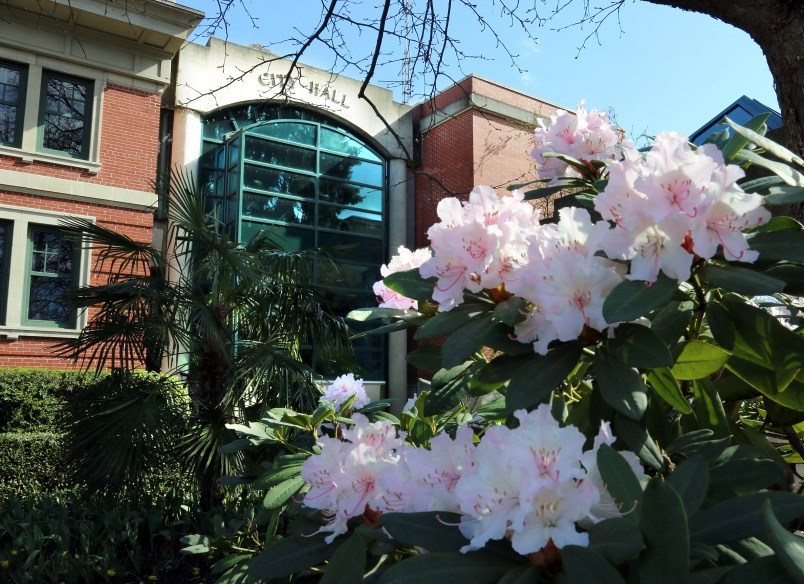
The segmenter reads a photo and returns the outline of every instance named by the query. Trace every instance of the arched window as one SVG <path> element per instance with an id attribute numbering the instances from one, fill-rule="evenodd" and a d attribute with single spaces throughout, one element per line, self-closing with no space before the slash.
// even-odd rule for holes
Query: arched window
<path id="1" fill-rule="evenodd" d="M 342 315 L 355 308 L 377 305 L 371 287 L 380 277 L 379 268 L 386 256 L 387 164 L 379 154 L 345 126 L 319 113 L 301 108 L 273 104 L 253 104 L 215 111 L 204 118 L 203 150 L 200 162 L 201 185 L 220 221 L 239 242 L 246 242 L 262 229 L 270 228 L 288 250 L 324 248 L 341 263 L 337 270 L 324 266 L 318 266 L 317 282 L 328 289 L 329 300 L 335 312 Z M 363 338 L 355 348 L 360 369 L 355 372 L 369 380 L 386 380 L 384 340 L 377 336 Z M 322 375 L 338 375 L 348 372 L 336 364 L 314 364 Z"/>

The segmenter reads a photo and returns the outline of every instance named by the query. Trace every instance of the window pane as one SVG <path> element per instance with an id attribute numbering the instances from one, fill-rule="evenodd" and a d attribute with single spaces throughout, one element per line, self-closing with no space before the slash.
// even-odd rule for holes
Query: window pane
<path id="1" fill-rule="evenodd" d="M 383 193 L 382 189 L 367 187 L 363 187 L 346 183 L 320 178 L 320 191 L 319 196 L 321 200 L 342 205 L 354 206 L 373 211 L 381 212 L 383 208 Z"/>
<path id="2" fill-rule="evenodd" d="M 60 301 L 62 295 L 71 287 L 71 280 L 67 278 L 57 278 L 45 276 L 31 276 L 29 295 L 28 319 L 65 322 L 69 319 L 69 311 L 65 304 Z"/>
<path id="3" fill-rule="evenodd" d="M 372 290 L 373 284 L 381 279 L 379 267 L 375 265 L 365 265 L 345 263 L 334 265 L 328 262 L 320 262 L 318 269 L 317 280 L 326 286 L 341 289 L 352 289 L 368 291 Z"/>
<path id="4" fill-rule="evenodd" d="M 88 150 L 86 142 L 86 133 L 88 118 L 86 110 L 88 102 L 91 98 L 91 82 L 86 81 L 72 80 L 52 76 L 46 72 L 43 76 L 44 90 L 44 110 L 41 115 L 40 122 L 44 126 L 42 146 L 46 149 L 61 151 L 74 156 L 86 156 Z"/>
<path id="5" fill-rule="evenodd" d="M 18 113 L 18 108 L 12 105 L 0 104 L 0 142 L 11 143 L 15 141 L 17 134 L 16 122 Z"/>
<path id="6" fill-rule="evenodd" d="M 364 145 L 355 139 L 338 132 L 325 128 L 321 128 L 321 138 L 320 147 L 331 150 L 350 156 L 365 158 L 380 162 L 380 158 Z"/>
<path id="7" fill-rule="evenodd" d="M 247 159 L 255 161 L 313 172 L 316 170 L 316 154 L 314 150 L 284 144 L 249 136 L 246 140 L 246 150 L 245 155 Z"/>
<path id="8" fill-rule="evenodd" d="M 314 204 L 285 198 L 283 197 L 267 196 L 249 192 L 243 192 L 243 215 L 297 224 L 314 225 Z"/>
<path id="9" fill-rule="evenodd" d="M 319 232 L 319 246 L 324 247 L 336 258 L 347 260 L 353 260 L 357 258 L 361 261 L 368 263 L 375 263 L 378 265 L 382 263 L 384 259 L 384 252 L 382 240 L 365 238 L 324 232 Z"/>
<path id="10" fill-rule="evenodd" d="M 0 142 L 18 147 L 21 137 L 22 112 L 24 105 L 25 86 L 26 78 L 24 66 L 0 62 Z"/>
<path id="11" fill-rule="evenodd" d="M 381 237 L 383 233 L 382 226 L 382 218 L 381 214 L 363 212 L 350 209 L 345 209 L 323 204 L 319 206 L 319 226 L 331 229 Z"/>
<path id="12" fill-rule="evenodd" d="M 315 179 L 309 176 L 246 164 L 244 171 L 244 187 L 251 188 L 282 194 L 286 194 L 309 198 L 315 198 Z"/>
<path id="13" fill-rule="evenodd" d="M 299 251 L 315 247 L 315 232 L 311 230 L 247 221 L 242 222 L 242 233 L 241 238 L 243 242 L 248 242 L 260 231 L 265 229 L 269 230 L 273 237 L 288 251 Z"/>
<path id="14" fill-rule="evenodd" d="M 250 129 L 247 131 L 270 137 L 272 137 L 288 141 L 311 146 L 316 146 L 316 126 L 309 124 L 286 122 L 275 122 Z"/>
<path id="15" fill-rule="evenodd" d="M 320 172 L 328 176 L 356 182 L 380 186 L 383 184 L 383 168 L 381 164 L 362 161 L 329 154 L 321 153 L 320 158 L 321 167 Z"/>

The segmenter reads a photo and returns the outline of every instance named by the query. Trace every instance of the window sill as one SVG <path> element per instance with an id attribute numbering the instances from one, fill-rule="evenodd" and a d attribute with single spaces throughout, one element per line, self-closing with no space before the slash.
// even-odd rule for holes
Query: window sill
<path id="1" fill-rule="evenodd" d="M 16 340 L 22 337 L 39 337 L 62 338 L 66 339 L 71 338 L 76 338 L 80 335 L 81 329 L 34 326 L 0 326 L 0 339 L 9 340 Z"/>
<path id="2" fill-rule="evenodd" d="M 0 155 L 7 156 L 19 159 L 23 164 L 30 164 L 34 162 L 43 162 L 63 166 L 67 166 L 81 169 L 92 175 L 98 174 L 101 167 L 100 163 L 69 157 L 35 151 L 30 151 L 3 145 L 0 145 Z"/>

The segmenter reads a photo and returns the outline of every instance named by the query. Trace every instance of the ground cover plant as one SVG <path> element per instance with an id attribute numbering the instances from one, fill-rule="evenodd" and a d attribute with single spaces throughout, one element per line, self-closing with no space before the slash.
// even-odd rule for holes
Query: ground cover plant
<path id="1" fill-rule="evenodd" d="M 377 321 L 379 333 L 413 328 L 416 340 L 447 339 L 441 344 L 423 344 L 407 358 L 417 369 L 433 372 L 427 387 L 396 416 L 385 411 L 387 403 L 365 403 L 357 380 L 340 377 L 312 414 L 273 408 L 258 422 L 229 426 L 242 437 L 227 447 L 252 457 L 244 475 L 225 480 L 265 491 L 262 507 L 245 529 L 187 539 L 187 553 L 235 552 L 214 566 L 222 582 L 319 580 L 323 582 L 691 582 L 804 581 L 804 544 L 792 531 L 804 510 L 791 465 L 800 461 L 804 397 L 804 340 L 799 333 L 799 299 L 804 289 L 804 232 L 799 222 L 772 211 L 804 201 L 804 160 L 764 137 L 762 117 L 714 136 L 709 144 L 696 148 L 678 133 L 659 134 L 649 150 L 638 152 L 601 113 L 580 108 L 574 116 L 561 111 L 536 131 L 535 160 L 540 163 L 541 185 L 526 185 L 503 198 L 488 187 L 476 187 L 467 200 L 445 199 L 437 206 L 440 222 L 431 227 L 429 251 L 401 251 L 383 271 L 379 308 L 353 312 L 352 318 Z M 527 201 L 569 189 L 574 205 L 561 207 L 554 222 L 544 223 Z M 768 170 L 767 176 L 740 182 L 748 165 Z"/>

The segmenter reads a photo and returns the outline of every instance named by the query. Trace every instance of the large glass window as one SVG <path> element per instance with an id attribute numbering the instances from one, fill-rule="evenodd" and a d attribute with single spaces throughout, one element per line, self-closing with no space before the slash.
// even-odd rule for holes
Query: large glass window
<path id="1" fill-rule="evenodd" d="M 22 134 L 27 78 L 27 66 L 4 61 L 0 61 L 0 143 L 16 147 L 20 147 Z"/>
<path id="2" fill-rule="evenodd" d="M 48 71 L 43 71 L 42 80 L 40 116 L 40 147 L 46 151 L 54 151 L 78 158 L 88 159 L 89 155 L 90 132 L 93 85 L 92 81 L 71 77 Z"/>
<path id="3" fill-rule="evenodd" d="M 25 311 L 28 324 L 39 324 L 72 327 L 75 321 L 74 313 L 63 300 L 64 293 L 72 287 L 75 279 L 77 263 L 73 242 L 57 230 L 40 226 L 29 226 L 29 247 L 28 260 L 26 268 Z"/>
<path id="4" fill-rule="evenodd" d="M 288 250 L 299 250 L 319 247 L 327 249 L 341 267 L 318 266 L 317 282 L 328 290 L 328 298 L 338 314 L 344 315 L 352 309 L 376 304 L 371 285 L 379 278 L 379 267 L 386 257 L 386 165 L 383 158 L 350 129 L 330 118 L 310 110 L 273 104 L 254 104 L 214 112 L 204 119 L 204 144 L 201 159 L 201 183 L 225 223 L 235 225 L 239 242 L 246 242 L 262 229 L 270 228 Z M 385 380 L 385 341 L 373 340 L 356 346 L 361 377 L 370 380 Z M 339 375 L 347 371 L 328 371 L 324 364 L 316 364 L 323 375 Z M 238 185 L 237 205 L 231 202 L 234 181 Z"/>

